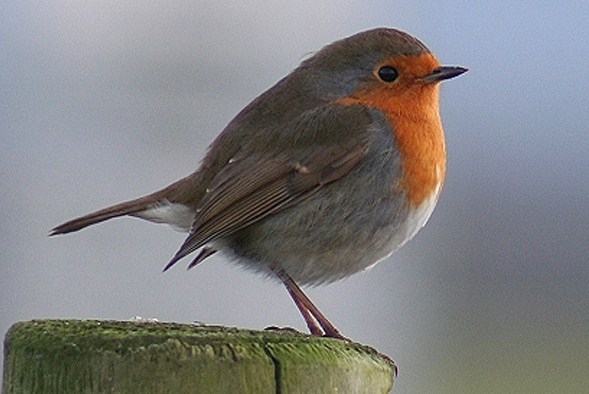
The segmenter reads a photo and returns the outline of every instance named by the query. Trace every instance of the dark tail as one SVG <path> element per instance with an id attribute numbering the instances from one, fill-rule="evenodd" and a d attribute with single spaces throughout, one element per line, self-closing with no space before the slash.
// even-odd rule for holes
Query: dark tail
<path id="1" fill-rule="evenodd" d="M 146 196 L 137 199 L 128 201 L 105 208 L 100 210 L 64 223 L 52 229 L 50 236 L 77 231 L 91 225 L 113 218 L 136 213 L 146 210 L 151 205 L 154 203 L 153 196 Z"/>

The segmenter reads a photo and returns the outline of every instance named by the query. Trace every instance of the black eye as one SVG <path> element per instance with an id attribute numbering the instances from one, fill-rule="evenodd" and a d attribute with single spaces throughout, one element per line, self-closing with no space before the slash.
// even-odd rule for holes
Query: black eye
<path id="1" fill-rule="evenodd" d="M 378 76 L 385 82 L 393 82 L 397 79 L 399 75 L 397 70 L 395 68 L 388 66 L 382 66 L 378 71 Z"/>

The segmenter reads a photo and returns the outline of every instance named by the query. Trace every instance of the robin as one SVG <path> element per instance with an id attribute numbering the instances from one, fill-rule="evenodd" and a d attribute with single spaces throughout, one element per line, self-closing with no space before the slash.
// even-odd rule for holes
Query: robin
<path id="1" fill-rule="evenodd" d="M 379 28 L 356 34 L 328 45 L 303 62 L 292 72 L 245 107 L 226 127 L 211 145 L 200 167 L 194 173 L 152 194 L 115 205 L 69 221 L 53 229 L 51 235 L 69 233 L 108 219 L 128 215 L 171 226 L 189 232 L 185 242 L 165 267 L 164 272 L 181 259 L 200 250 L 187 268 L 193 267 L 219 250 L 247 267 L 282 281 L 313 334 L 344 338 L 303 292 L 299 285 L 319 285 L 339 280 L 376 264 L 409 240 L 428 220 L 438 200 L 446 172 L 446 157 L 444 135 L 439 112 L 439 82 L 467 72 L 466 67 L 442 66 L 431 51 L 417 39 L 397 29 Z"/>

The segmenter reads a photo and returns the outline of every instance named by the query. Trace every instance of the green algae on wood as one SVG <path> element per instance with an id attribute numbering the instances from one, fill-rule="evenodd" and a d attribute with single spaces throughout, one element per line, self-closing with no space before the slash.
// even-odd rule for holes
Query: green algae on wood
<path id="1" fill-rule="evenodd" d="M 129 393 L 255 393 L 387 393 L 391 389 L 396 368 L 393 362 L 368 347 L 350 342 L 327 338 L 321 338 L 285 330 L 267 331 L 240 330 L 232 328 L 171 323 L 85 320 L 38 320 L 14 324 L 6 334 L 3 393 L 102 393 L 106 392 Z"/>

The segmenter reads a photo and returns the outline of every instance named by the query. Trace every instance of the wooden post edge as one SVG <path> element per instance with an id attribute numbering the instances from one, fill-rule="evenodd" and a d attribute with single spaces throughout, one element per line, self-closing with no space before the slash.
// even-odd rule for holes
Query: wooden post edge
<path id="1" fill-rule="evenodd" d="M 396 366 L 392 360 L 367 346 L 343 340 L 311 336 L 291 330 L 273 330 L 257 331 L 223 327 L 173 323 L 87 320 L 33 320 L 14 324 L 7 332 L 4 343 L 3 393 L 101 393 L 106 392 L 129 393 L 283 393 L 389 393 L 396 375 Z"/>

